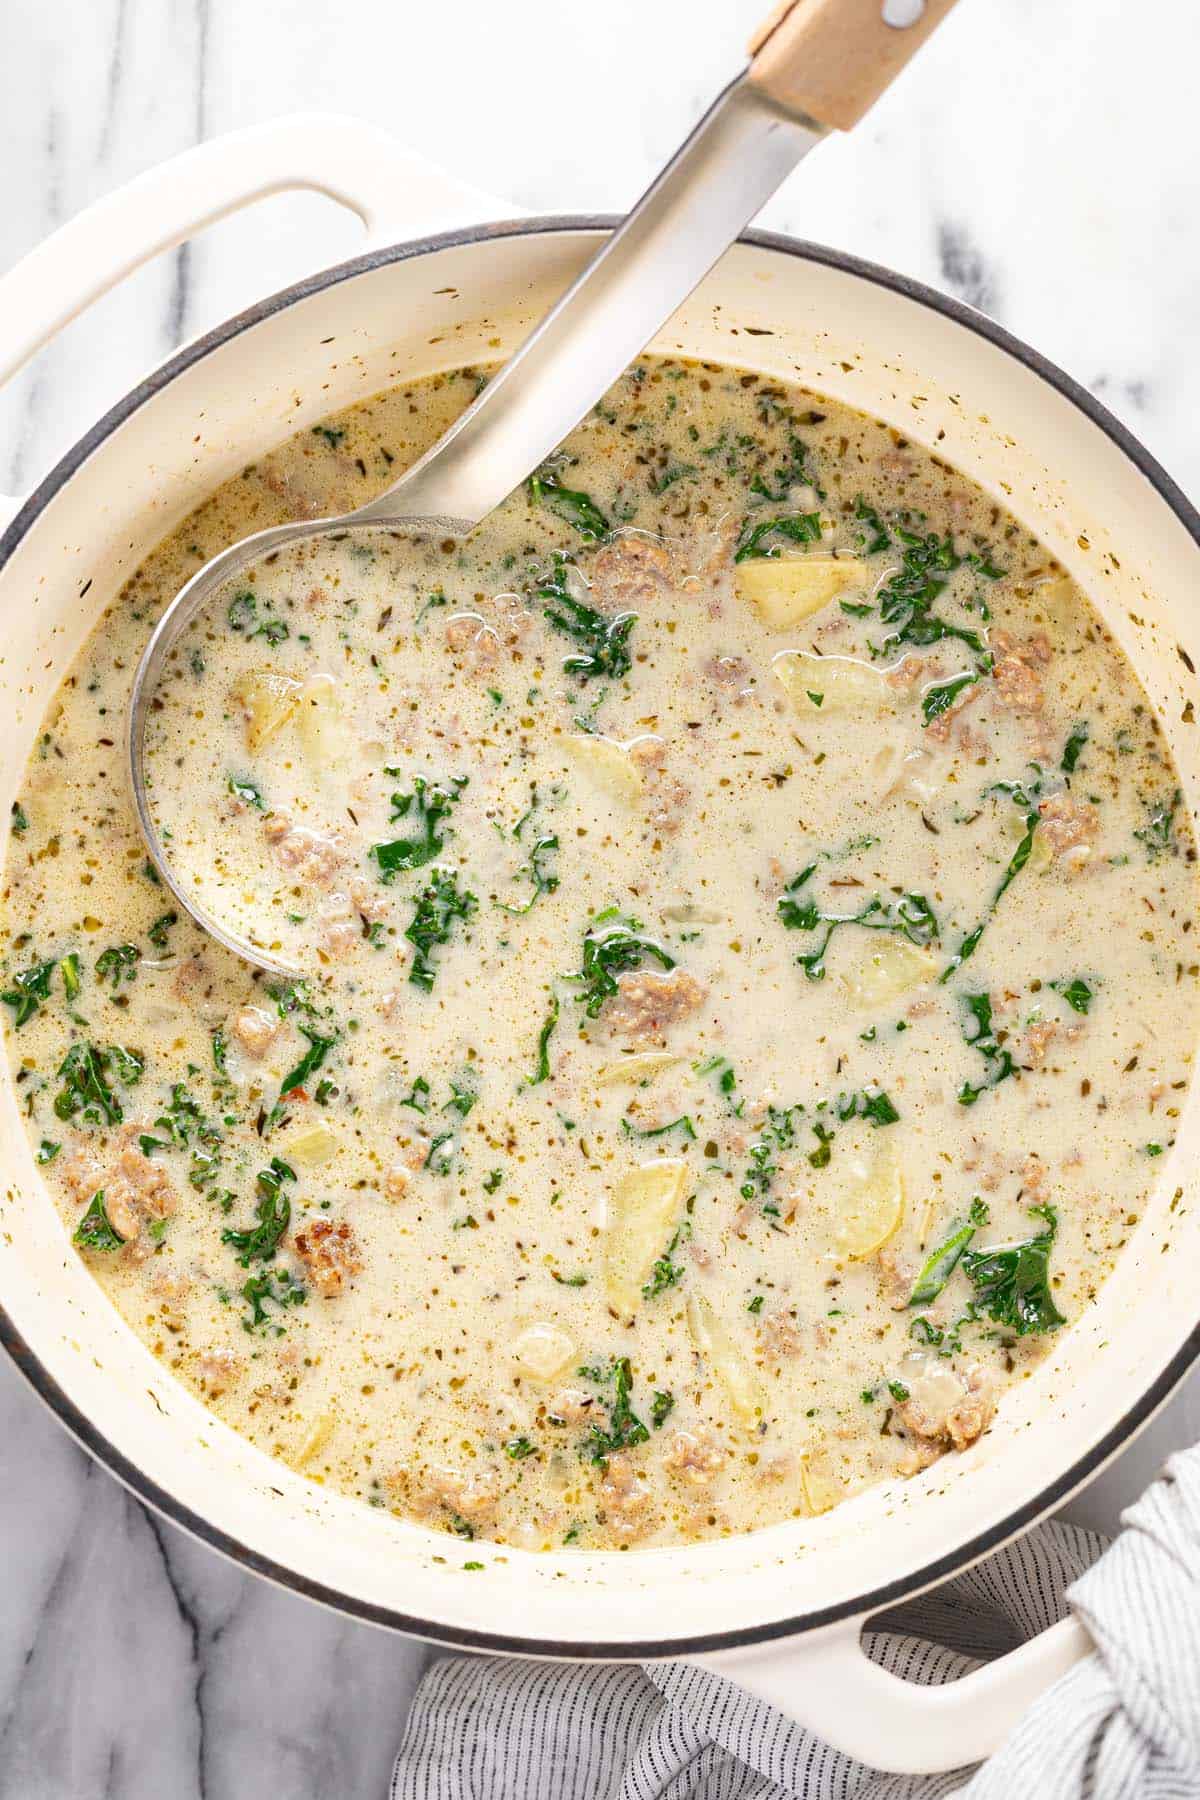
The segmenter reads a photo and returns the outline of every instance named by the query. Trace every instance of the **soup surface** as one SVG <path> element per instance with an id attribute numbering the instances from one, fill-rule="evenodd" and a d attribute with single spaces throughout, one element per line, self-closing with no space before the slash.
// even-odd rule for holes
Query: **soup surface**
<path id="1" fill-rule="evenodd" d="M 464 544 L 366 532 L 304 545 L 252 569 L 196 621 L 164 680 L 148 746 L 153 803 L 181 871 L 219 917 L 304 975 L 268 981 L 191 930 L 152 877 L 126 795 L 120 746 L 132 672 L 156 617 L 199 561 L 267 522 L 344 510 L 374 494 L 443 429 L 484 379 L 470 370 L 387 393 L 301 435 L 227 485 L 155 551 L 116 599 L 56 695 L 14 810 L 3 925 L 10 1060 L 39 1162 L 76 1247 L 132 1328 L 223 1420 L 316 1479 L 455 1534 L 539 1548 L 667 1543 L 744 1530 L 814 1510 L 972 1444 L 1109 1272 L 1161 1168 L 1193 1057 L 1195 854 L 1160 729 L 1133 675 L 1079 590 L 1019 524 L 930 454 L 844 407 L 739 370 L 649 360 L 627 374 L 549 464 Z"/>

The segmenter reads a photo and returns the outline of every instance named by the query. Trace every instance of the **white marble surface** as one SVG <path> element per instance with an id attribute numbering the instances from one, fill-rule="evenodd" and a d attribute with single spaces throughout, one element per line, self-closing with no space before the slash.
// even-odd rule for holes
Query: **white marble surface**
<path id="1" fill-rule="evenodd" d="M 460 174 L 535 210 L 617 210 L 628 204 L 731 69 L 766 0 L 604 0 L 596 6 L 534 7 L 530 0 L 466 0 L 431 8 L 406 0 L 106 0 L 7 0 L 0 74 L 0 155 L 7 178 L 0 218 L 0 269 L 87 202 L 197 139 L 301 107 L 362 113 Z M 1176 0 L 1143 0 L 1131 34 L 1124 0 L 963 0 L 958 14 L 856 138 L 825 148 L 770 205 L 763 222 L 886 262 L 979 304 L 1104 396 L 1192 493 L 1200 489 L 1200 444 L 1192 427 L 1200 398 L 1200 264 L 1192 123 L 1200 14 Z M 0 1367 L 0 1546 L 5 1572 L 0 1617 L 0 1800 L 224 1800 L 262 1791 L 283 1800 L 383 1795 L 389 1758 L 425 1654 L 418 1646 L 339 1620 L 239 1572 L 145 1512 L 83 1456 L 5 1366 Z M 0 492 L 27 489 L 98 413 L 181 340 L 305 270 L 354 252 L 357 225 L 322 199 L 280 198 L 147 268 L 73 327 L 0 397 Z M 1135 1447 L 1070 1510 L 1102 1524 L 1152 1475 L 1167 1448 L 1200 1436 L 1200 1381 L 1193 1381 Z"/>

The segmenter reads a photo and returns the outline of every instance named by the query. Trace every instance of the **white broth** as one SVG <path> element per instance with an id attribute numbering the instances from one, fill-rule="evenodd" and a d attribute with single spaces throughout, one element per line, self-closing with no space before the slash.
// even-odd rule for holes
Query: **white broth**
<path id="1" fill-rule="evenodd" d="M 1017 521 L 926 451 L 845 407 L 736 369 L 648 359 L 626 375 L 532 482 L 463 543 L 364 531 L 294 546 L 238 578 L 191 627 L 165 675 L 147 741 L 151 800 L 178 870 L 213 912 L 304 976 L 274 984 L 193 931 L 152 876 L 126 794 L 120 746 L 132 672 L 155 620 L 190 572 L 222 546 L 275 520 L 346 510 L 381 490 L 476 393 L 471 369 L 384 394 L 294 439 L 221 489 L 150 556 L 106 614 L 54 699 L 14 811 L 2 925 L 10 1064 L 49 1191 L 77 1248 L 130 1326 L 223 1420 L 315 1479 L 455 1534 L 539 1548 L 653 1545 L 737 1532 L 831 1506 L 861 1487 L 971 1446 L 1114 1266 L 1168 1154 L 1193 1055 L 1195 855 L 1172 764 L 1145 693 L 1083 594 Z"/>

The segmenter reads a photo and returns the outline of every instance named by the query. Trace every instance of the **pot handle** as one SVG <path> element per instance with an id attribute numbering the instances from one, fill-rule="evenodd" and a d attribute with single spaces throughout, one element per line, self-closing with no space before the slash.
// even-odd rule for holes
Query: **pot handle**
<path id="1" fill-rule="evenodd" d="M 517 208 L 454 178 L 367 122 L 336 114 L 294 114 L 210 140 L 152 168 L 79 213 L 42 242 L 0 280 L 0 384 L 6 381 L 52 336 L 137 267 L 235 211 L 275 193 L 302 188 L 323 193 L 361 217 L 371 245 L 513 214 Z M 21 503 L 0 495 L 0 528 Z"/>
<path id="2" fill-rule="evenodd" d="M 909 1774 L 940 1772 L 980 1762 L 995 1751 L 1031 1704 L 1095 1646 L 1082 1624 L 1072 1614 L 1017 1648 L 953 1682 L 926 1686 L 896 1676 L 868 1658 L 861 1645 L 862 1618 L 806 1639 L 692 1659 L 696 1665 L 730 1679 L 840 1751 L 880 1770 Z"/>

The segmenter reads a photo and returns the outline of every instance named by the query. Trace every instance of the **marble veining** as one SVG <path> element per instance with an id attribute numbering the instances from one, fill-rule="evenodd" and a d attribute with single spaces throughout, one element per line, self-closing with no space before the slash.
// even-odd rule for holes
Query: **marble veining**
<path id="1" fill-rule="evenodd" d="M 731 72 L 766 0 L 605 0 L 597 7 L 561 9 L 550 30 L 526 0 L 460 0 L 448 35 L 445 9 L 361 0 L 351 9 L 298 0 L 106 0 L 70 7 L 11 0 L 0 67 L 0 154 L 8 177 L 0 227 L 0 269 L 92 199 L 201 138 L 302 107 L 363 114 L 459 174 L 536 211 L 621 210 Z M 1121 0 L 963 0 L 955 17 L 855 137 L 826 146 L 769 205 L 761 222 L 896 266 L 989 312 L 1100 394 L 1193 493 L 1200 487 L 1200 451 L 1192 425 L 1200 400 L 1200 240 L 1196 237 L 1191 78 L 1200 52 L 1200 15 L 1169 0 L 1150 0 L 1133 35 Z M 286 1800 L 381 1796 L 408 1700 L 430 1651 L 332 1615 L 240 1571 L 145 1511 L 73 1444 L 6 1363 L 0 1369 L 0 1537 L 7 1579 L 0 1617 L 0 1800 L 228 1800 L 258 1791 Z M 146 267 L 74 324 L 0 395 L 0 493 L 26 491 L 97 415 L 181 341 L 312 268 L 354 253 L 358 224 L 324 199 L 295 195 L 270 201 Z M 1171 1448 L 1200 1436 L 1200 1379 L 1192 1380 L 1136 1446 L 1067 1510 L 1107 1529 Z"/>

